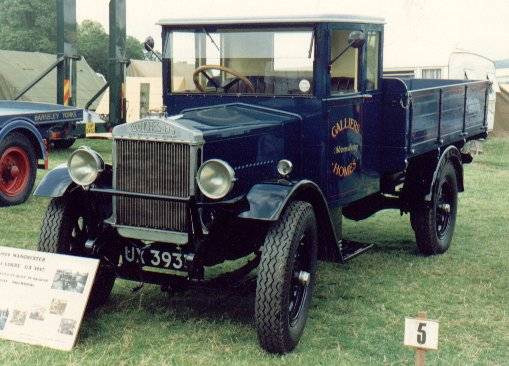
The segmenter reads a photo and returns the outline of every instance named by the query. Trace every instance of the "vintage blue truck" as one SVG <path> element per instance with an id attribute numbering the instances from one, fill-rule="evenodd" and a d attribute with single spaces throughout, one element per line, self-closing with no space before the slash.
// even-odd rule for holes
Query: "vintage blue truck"
<path id="1" fill-rule="evenodd" d="M 96 306 L 108 298 L 116 276 L 143 282 L 159 284 L 168 289 L 209 280 L 204 268 L 245 257 L 250 260 L 234 274 L 244 274 L 257 267 L 255 322 L 260 344 L 267 352 L 284 353 L 295 348 L 303 332 L 316 279 L 317 259 L 344 261 L 364 250 L 342 239 L 341 217 L 360 220 L 388 207 L 410 214 L 418 249 L 424 255 L 441 254 L 450 247 L 456 220 L 458 192 L 464 191 L 463 165 L 473 160 L 465 148 L 467 141 L 486 138 L 486 107 L 489 82 L 454 80 L 406 80 L 382 78 L 384 23 L 382 19 L 333 14 L 290 18 L 239 18 L 162 20 L 163 52 L 163 96 L 168 114 L 116 127 L 113 131 L 113 164 L 106 164 L 98 153 L 86 147 L 73 152 L 66 166 L 58 167 L 45 177 L 35 194 L 52 198 L 42 225 L 38 249 L 45 251 L 90 256 L 102 259 L 89 304 Z"/>
<path id="2" fill-rule="evenodd" d="M 72 128 L 75 122 L 82 119 L 82 110 L 50 104 L 6 101 L 0 101 L 0 206 L 8 206 L 22 203 L 26 200 L 32 191 L 38 167 L 48 169 L 47 147 L 50 140 L 59 140 L 59 136 L 65 136 L 62 132 Z"/>

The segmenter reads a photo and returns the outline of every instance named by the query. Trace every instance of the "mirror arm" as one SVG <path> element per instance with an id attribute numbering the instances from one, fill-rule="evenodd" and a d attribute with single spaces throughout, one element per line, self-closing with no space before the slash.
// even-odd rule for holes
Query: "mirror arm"
<path id="1" fill-rule="evenodd" d="M 333 65 L 338 59 L 352 47 L 353 43 L 349 43 L 349 45 L 335 57 L 329 62 L 329 67 Z"/>
<path id="2" fill-rule="evenodd" d="M 146 44 L 145 43 L 145 47 L 147 47 L 152 54 L 161 62 L 163 61 L 161 57 L 155 52 L 153 48 Z"/>

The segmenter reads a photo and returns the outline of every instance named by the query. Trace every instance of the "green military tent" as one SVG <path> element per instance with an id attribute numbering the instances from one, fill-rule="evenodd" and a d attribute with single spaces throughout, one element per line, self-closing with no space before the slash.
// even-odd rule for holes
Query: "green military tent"
<path id="1" fill-rule="evenodd" d="M 157 77 L 162 78 L 162 63 L 157 61 L 139 60 L 131 60 L 127 68 L 126 73 L 126 77 Z"/>
<path id="2" fill-rule="evenodd" d="M 36 52 L 28 52 L 0 50 L 0 99 L 11 100 L 27 85 L 39 75 L 56 60 L 56 55 Z M 86 104 L 105 83 L 104 78 L 96 73 L 88 64 L 84 58 L 78 64 L 78 78 L 77 105 L 83 108 Z M 56 103 L 56 70 L 54 70 L 43 79 L 23 96 L 20 100 L 36 102 Z M 97 104 L 97 102 L 90 107 L 93 111 Z"/>

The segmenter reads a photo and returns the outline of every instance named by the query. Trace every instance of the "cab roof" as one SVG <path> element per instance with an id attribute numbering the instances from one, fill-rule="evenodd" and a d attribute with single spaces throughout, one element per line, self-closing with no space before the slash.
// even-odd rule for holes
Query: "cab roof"
<path id="1" fill-rule="evenodd" d="M 283 16 L 263 16 L 213 17 L 174 18 L 161 19 L 157 24 L 165 26 L 202 25 L 220 25 L 237 24 L 241 25 L 246 24 L 276 24 L 299 23 L 356 23 L 385 24 L 384 18 L 357 15 L 353 15 L 330 13 L 321 13 L 323 14 Z"/>

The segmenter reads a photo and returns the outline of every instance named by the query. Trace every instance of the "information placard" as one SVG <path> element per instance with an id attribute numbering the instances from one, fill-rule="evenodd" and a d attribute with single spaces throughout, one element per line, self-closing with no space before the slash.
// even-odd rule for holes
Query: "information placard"
<path id="1" fill-rule="evenodd" d="M 98 266 L 100 260 L 78 257 L 46 253 L 6 247 L 0 247 L 0 338 L 53 348 L 68 351 L 72 349 L 75 343 Z"/>

